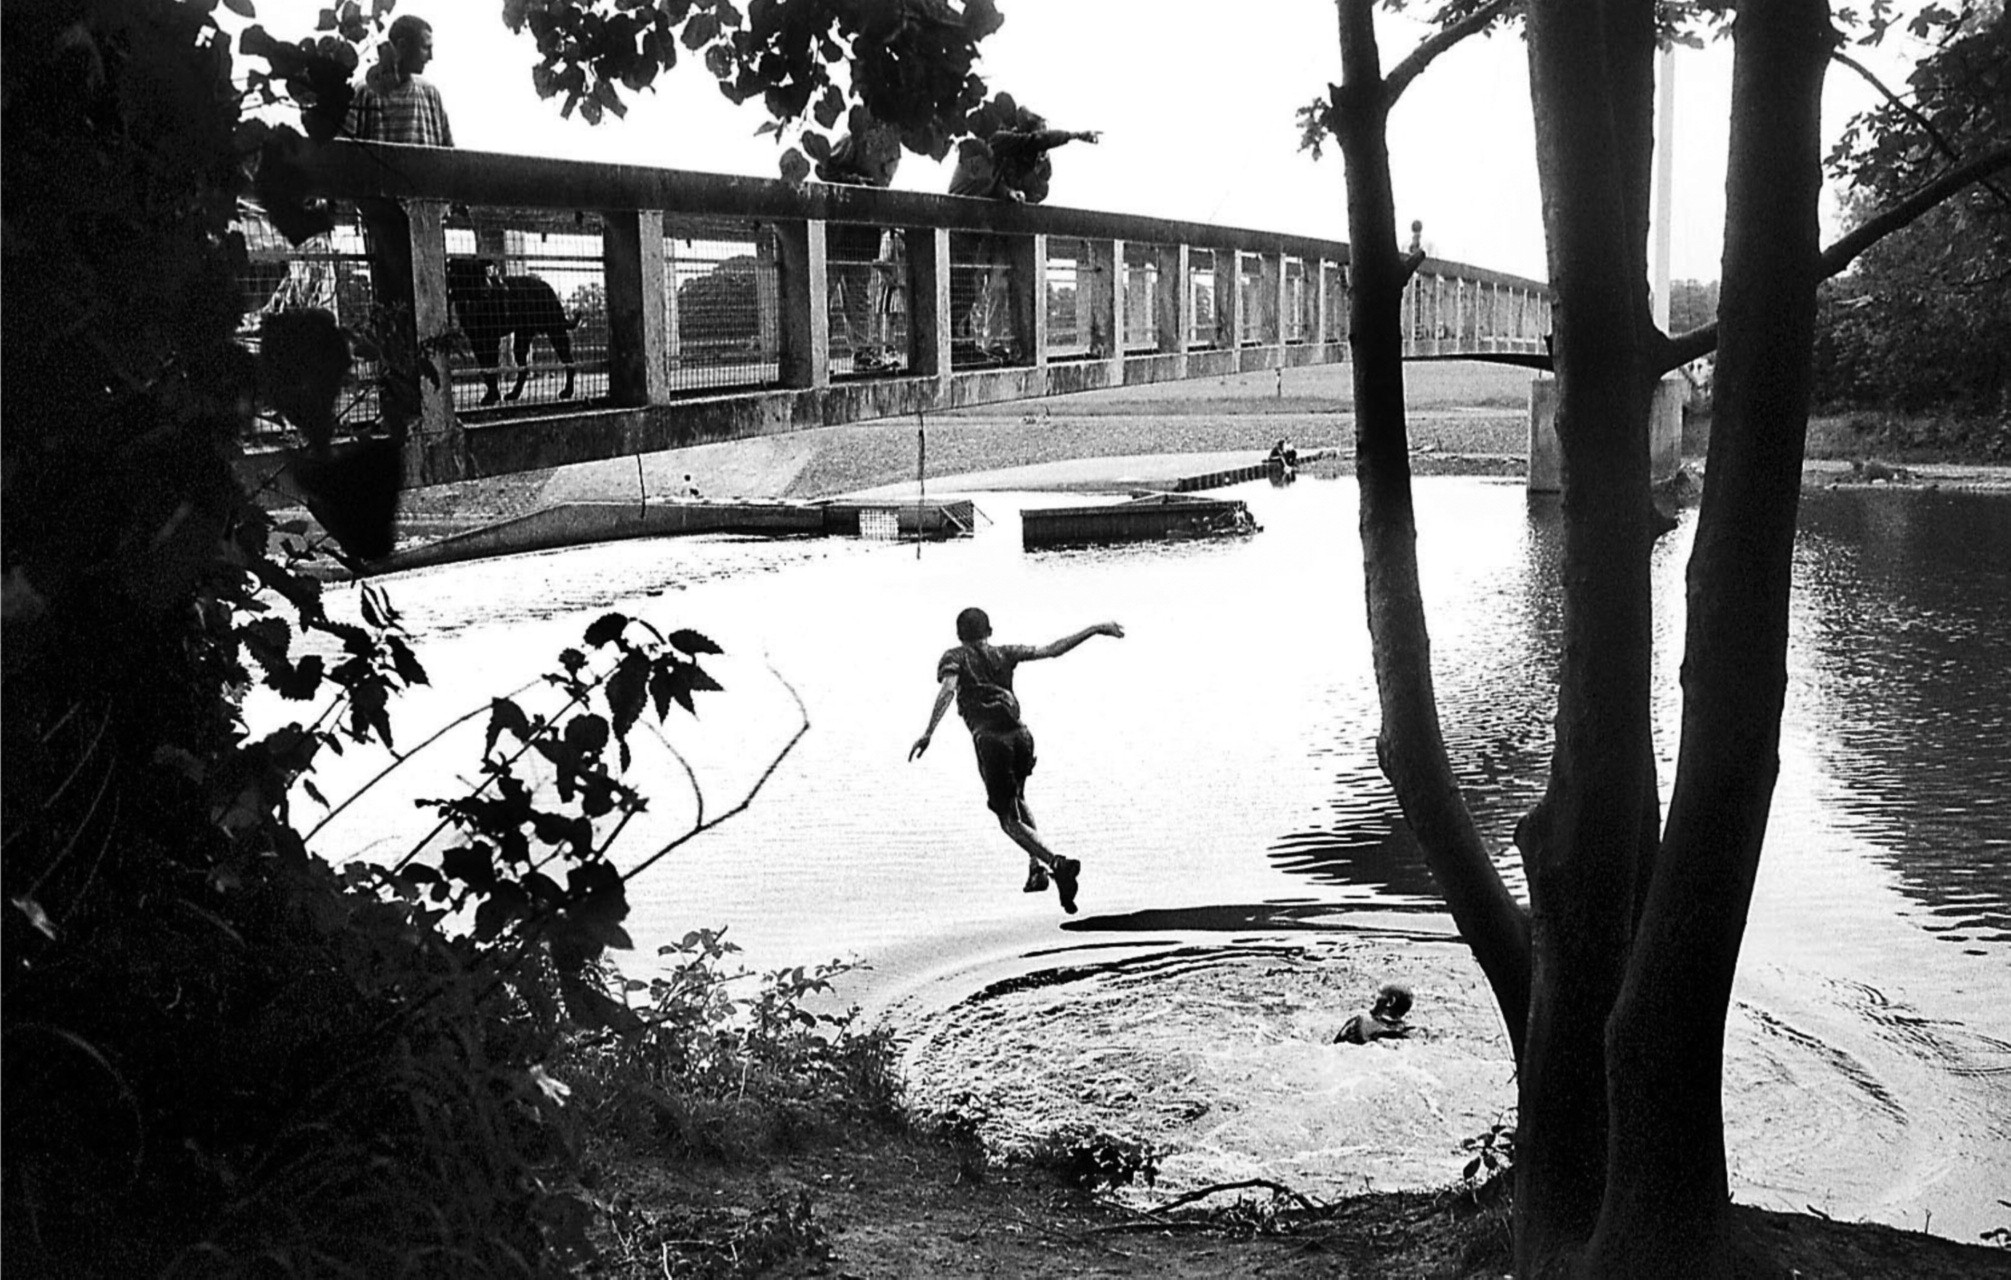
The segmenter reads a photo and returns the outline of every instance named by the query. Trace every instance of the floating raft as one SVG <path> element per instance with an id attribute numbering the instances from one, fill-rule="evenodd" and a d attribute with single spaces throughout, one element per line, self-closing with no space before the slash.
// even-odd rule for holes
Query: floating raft
<path id="1" fill-rule="evenodd" d="M 1026 509 L 1022 511 L 1022 545 L 1026 549 L 1119 542 L 1246 535 L 1259 529 L 1244 502 L 1178 493 L 1153 493 L 1124 502 L 1079 507 Z"/>

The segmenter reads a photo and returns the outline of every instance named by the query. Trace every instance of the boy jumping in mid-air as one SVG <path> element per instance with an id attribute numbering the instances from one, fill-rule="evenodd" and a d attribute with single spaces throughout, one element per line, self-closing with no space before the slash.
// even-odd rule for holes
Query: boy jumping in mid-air
<path id="1" fill-rule="evenodd" d="M 1024 784 L 1035 763 L 1033 736 L 1020 719 L 1018 701 L 1012 690 L 1013 671 L 1020 662 L 1059 657 L 1096 634 L 1122 638 L 1125 630 L 1114 621 L 1098 624 L 1044 646 L 991 645 L 991 625 L 983 609 L 965 608 L 955 619 L 960 645 L 945 652 L 938 663 L 939 688 L 925 733 L 911 746 L 910 762 L 926 752 L 934 731 L 953 699 L 971 732 L 988 804 L 1005 833 L 1030 856 L 1025 892 L 1042 892 L 1052 878 L 1065 912 L 1075 914 L 1079 860 L 1057 856 L 1040 839 L 1024 797 Z"/>

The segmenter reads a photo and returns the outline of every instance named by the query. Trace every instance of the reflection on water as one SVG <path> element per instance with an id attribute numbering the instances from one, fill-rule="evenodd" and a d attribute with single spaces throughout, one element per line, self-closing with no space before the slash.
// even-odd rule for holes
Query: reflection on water
<path id="1" fill-rule="evenodd" d="M 1874 842 L 1903 887 L 1935 917 L 1929 925 L 1951 942 L 1970 943 L 2011 939 L 2011 622 L 2011 501 L 1987 495 L 1904 490 L 1871 494 L 1834 490 L 1805 499 L 1797 565 L 1796 642 L 1806 659 L 1794 666 L 1798 686 L 1817 709 L 1820 750 L 1839 785 L 1834 804 L 1845 822 Z"/>
<path id="2" fill-rule="evenodd" d="M 1496 1014 L 1456 945 L 1433 890 L 1374 760 L 1378 710 L 1368 653 L 1352 482 L 1304 481 L 1287 489 L 1239 488 L 1265 529 L 1253 539 L 1031 553 L 1019 549 L 1018 509 L 1080 498 L 984 493 L 978 538 L 921 549 L 849 540 L 777 542 L 695 539 L 623 543 L 419 572 L 388 580 L 436 682 L 400 711 L 400 741 L 413 741 L 541 670 L 605 608 L 703 629 L 728 651 L 709 666 L 728 688 L 664 731 L 720 813 L 796 729 L 796 706 L 768 662 L 804 697 L 813 727 L 753 806 L 631 885 L 636 966 L 691 926 L 724 924 L 760 968 L 860 955 L 874 966 L 851 994 L 917 1038 L 917 1088 L 995 1082 L 1003 1097 L 1065 1098 L 1071 1061 L 1121 1063 L 1103 1103 L 1183 1145 L 1190 1180 L 1265 1167 L 1315 1191 L 1430 1182 L 1457 1173 L 1459 1145 L 1512 1099 Z M 1727 1042 L 1727 1118 L 1741 1199 L 1921 1226 L 1969 1237 L 2003 1219 L 1989 1192 L 2011 1180 L 2011 1028 L 2002 989 L 2011 944 L 2010 501 L 1842 490 L 1809 498 L 1799 558 L 1782 767 Z M 1550 749 L 1558 636 L 1558 515 L 1512 483 L 1420 480 L 1420 558 L 1444 733 L 1481 832 L 1519 892 L 1512 827 L 1541 791 Z M 1080 917 L 1018 890 L 1024 862 L 986 814 L 968 748 L 951 722 L 923 762 L 907 764 L 957 609 L 984 605 L 1006 641 L 1042 642 L 1110 617 L 1129 633 L 1023 669 L 1018 686 L 1041 758 L 1028 790 L 1044 834 L 1085 863 Z M 414 801 L 472 771 L 480 723 L 458 731 L 329 826 L 317 846 L 344 855 L 409 845 Z M 1425 1022 L 1447 1031 L 1430 1052 L 1342 1057 L 1318 1035 L 1389 975 L 1416 978 Z M 1676 747 L 1687 521 L 1655 550 L 1657 747 L 1667 791 Z M 652 802 L 623 838 L 637 860 L 693 821 L 687 775 L 661 742 L 637 738 L 636 778 Z M 353 751 L 318 781 L 333 796 L 380 767 Z M 1163 1073 L 1181 1108 L 1151 1109 Z M 1175 951 L 1205 961 L 1134 963 Z"/>

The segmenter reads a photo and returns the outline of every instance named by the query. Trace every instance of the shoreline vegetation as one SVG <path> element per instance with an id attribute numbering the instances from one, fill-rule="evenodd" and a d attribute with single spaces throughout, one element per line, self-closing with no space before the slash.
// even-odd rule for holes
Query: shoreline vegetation
<path id="1" fill-rule="evenodd" d="M 589 1223 L 581 1239 L 579 1274 L 625 1280 L 661 1277 L 821 1276 L 905 1280 L 976 1276 L 1040 1279 L 1087 1276 L 1400 1278 L 1498 1276 L 1510 1271 L 1510 1144 L 1505 1122 L 1469 1140 L 1467 1176 L 1438 1188 L 1353 1194 L 1323 1203 L 1286 1184 L 1256 1177 L 1173 1193 L 1149 1189 L 1165 1152 L 1125 1134 L 1072 1124 L 1004 1152 L 987 1139 L 983 1101 L 970 1096 L 930 1110 L 905 1086 L 902 1048 L 884 1028 L 860 1026 L 855 1015 L 812 1012 L 845 965 L 783 971 L 760 980 L 729 972 L 732 950 L 719 933 L 699 929 L 672 948 L 671 977 L 647 984 L 643 1030 L 620 1039 L 583 1037 L 552 1068 L 553 1088 L 565 1089 Z M 2011 1277 L 2011 1251 L 1873 1224 L 1739 1206 L 1733 1212 L 1741 1277 Z"/>
<path id="2" fill-rule="evenodd" d="M 580 1273 L 610 1277 L 800 1275 L 851 1277 L 1306 1276 L 1434 1277 L 1505 1274 L 1510 1268 L 1508 1154 L 1494 1135 L 1474 1134 L 1474 1175 L 1436 1190 L 1365 1193 L 1322 1204 L 1285 1185 L 1255 1179 L 1176 1196 L 1145 1193 L 1159 1153 L 1136 1139 L 1080 1127 L 1008 1157 L 987 1150 L 975 1116 L 908 1110 L 899 1048 L 885 1031 L 821 1013 L 796 1016 L 836 967 L 797 976 L 734 1002 L 714 933 L 687 937 L 690 984 L 650 987 L 654 1032 L 635 1046 L 587 1040 L 553 1074 L 570 1087 L 595 1250 Z M 1344 365 L 991 406 L 935 417 L 828 428 L 406 494 L 410 534 L 427 539 L 567 501 L 701 497 L 824 498 L 913 481 L 919 425 L 926 430 L 931 485 L 954 490 L 959 476 L 1004 488 L 1070 487 L 1107 481 L 1121 459 L 1265 451 L 1282 436 L 1301 449 L 1336 448 L 1351 469 L 1352 424 Z M 1737 1209 L 1743 1276 L 2011 1276 L 2011 1250 L 1822 1215 Z M 1414 365 L 1411 423 L 1417 474 L 1521 475 L 1525 464 L 1528 373 L 1492 365 Z M 1892 422 L 1861 414 L 1811 421 L 1807 484 L 1859 483 L 1994 489 L 2011 487 L 2011 464 L 1982 450 L 1897 448 L 1906 438 L 1991 440 L 1992 432 Z M 1693 413 L 1685 429 L 1686 470 L 1700 471 L 1708 427 Z"/>

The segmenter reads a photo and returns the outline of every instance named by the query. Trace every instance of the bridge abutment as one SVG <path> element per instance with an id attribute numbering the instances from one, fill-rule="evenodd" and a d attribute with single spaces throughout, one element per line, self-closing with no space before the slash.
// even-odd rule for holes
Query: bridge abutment
<path id="1" fill-rule="evenodd" d="M 1555 428 L 1557 404 L 1555 377 L 1545 375 L 1532 380 L 1529 405 L 1529 440 L 1526 484 L 1529 492 L 1547 494 L 1561 492 L 1561 453 Z M 1679 374 L 1669 374 L 1658 381 L 1651 400 L 1649 430 L 1650 482 L 1657 485 L 1672 479 L 1680 469 L 1684 402 L 1689 392 L 1686 380 Z"/>

